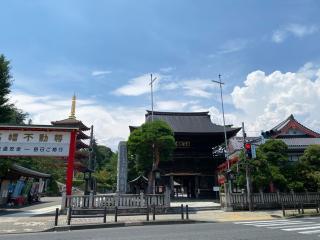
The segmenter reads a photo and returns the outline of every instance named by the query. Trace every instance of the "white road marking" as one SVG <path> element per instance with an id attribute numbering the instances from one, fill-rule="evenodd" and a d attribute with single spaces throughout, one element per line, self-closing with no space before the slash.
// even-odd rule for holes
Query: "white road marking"
<path id="1" fill-rule="evenodd" d="M 234 222 L 234 224 L 241 224 L 247 226 L 260 227 L 264 227 L 268 229 L 276 229 L 284 231 L 289 232 L 300 234 L 310 235 L 320 233 L 320 222 L 316 221 L 315 222 L 309 221 L 303 221 L 307 219 L 312 220 L 319 220 L 319 218 L 311 217 L 309 218 L 305 218 L 301 221 L 289 220 L 280 220 L 260 221 L 256 221 L 238 222 Z M 320 235 L 317 236 L 320 237 Z"/>
<path id="2" fill-rule="evenodd" d="M 308 234 L 319 233 L 320 231 L 320 230 L 312 230 L 310 231 L 305 231 L 299 232 L 297 233 L 304 234 Z"/>
<path id="3" fill-rule="evenodd" d="M 249 225 L 257 227 L 266 227 L 277 226 L 281 226 L 282 224 L 282 226 L 290 224 L 300 224 L 304 222 L 300 221 L 295 221 L 289 222 L 290 221 L 286 222 L 276 223 L 258 224 L 243 224 L 245 225 Z"/>
<path id="4" fill-rule="evenodd" d="M 294 227 L 292 228 L 296 227 L 298 227 L 294 225 L 299 225 L 300 228 L 301 227 L 305 227 L 312 226 L 314 224 L 318 224 L 314 222 L 304 222 L 302 223 L 289 223 L 285 225 L 278 226 L 268 227 L 266 228 L 273 229 L 285 228 L 287 227 L 289 228 Z M 300 225 L 301 224 L 307 224 L 305 225 Z"/>
<path id="5" fill-rule="evenodd" d="M 287 231 L 296 231 L 303 230 L 314 229 L 318 229 L 320 228 L 320 224 L 317 224 L 312 226 L 306 227 L 290 228 L 286 228 L 280 230 Z"/>
<path id="6" fill-rule="evenodd" d="M 234 224 L 241 224 L 256 223 L 262 223 L 277 222 L 289 222 L 289 220 L 269 220 L 267 221 L 253 221 L 239 222 L 234 222 Z"/>

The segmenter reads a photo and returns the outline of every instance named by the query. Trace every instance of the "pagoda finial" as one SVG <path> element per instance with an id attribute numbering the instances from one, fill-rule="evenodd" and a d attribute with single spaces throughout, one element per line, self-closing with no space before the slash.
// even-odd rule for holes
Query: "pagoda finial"
<path id="1" fill-rule="evenodd" d="M 76 98 L 75 93 L 72 98 L 72 102 L 71 111 L 69 118 L 70 119 L 76 119 L 75 113 L 76 103 Z"/>
<path id="2" fill-rule="evenodd" d="M 294 117 L 292 113 L 289 117 L 290 119 L 294 120 Z"/>

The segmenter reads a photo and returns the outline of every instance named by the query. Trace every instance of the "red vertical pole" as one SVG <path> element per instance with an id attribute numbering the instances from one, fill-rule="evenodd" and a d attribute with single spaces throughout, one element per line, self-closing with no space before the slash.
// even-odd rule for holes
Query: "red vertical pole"
<path id="1" fill-rule="evenodd" d="M 72 183 L 73 179 L 74 163 L 75 154 L 76 146 L 76 136 L 77 130 L 72 130 L 70 138 L 70 143 L 69 152 L 67 169 L 66 188 L 66 194 L 67 196 L 72 194 Z"/>

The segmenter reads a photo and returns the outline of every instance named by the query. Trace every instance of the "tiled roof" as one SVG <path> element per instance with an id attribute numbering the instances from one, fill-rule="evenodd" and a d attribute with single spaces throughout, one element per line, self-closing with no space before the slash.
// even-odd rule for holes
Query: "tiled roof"
<path id="1" fill-rule="evenodd" d="M 274 137 L 279 138 L 286 137 L 286 131 L 288 131 L 288 129 L 293 127 L 298 129 L 310 137 L 316 137 L 316 138 L 320 137 L 320 134 L 308 128 L 296 120 L 292 114 L 289 117 L 274 127 L 270 130 L 266 132 L 267 134 L 274 138 Z"/>
<path id="2" fill-rule="evenodd" d="M 310 145 L 320 145 L 320 138 L 281 138 L 283 139 L 278 139 L 280 140 L 287 144 L 287 145 L 289 149 L 298 148 L 305 148 L 309 146 Z"/>
<path id="3" fill-rule="evenodd" d="M 209 112 L 159 112 L 153 111 L 153 120 L 162 120 L 168 123 L 169 125 L 175 133 L 223 133 L 224 131 L 223 126 L 214 124 L 211 121 L 210 117 Z M 241 129 L 239 128 L 234 128 L 227 126 L 226 131 L 230 133 L 235 134 Z M 146 118 L 146 122 L 151 121 L 152 116 L 151 115 L 151 111 L 147 111 Z"/>
<path id="4" fill-rule="evenodd" d="M 30 169 L 26 168 L 16 164 L 13 164 L 10 168 L 11 170 L 19 173 L 24 176 L 28 176 L 36 178 L 50 178 L 51 176 L 52 175 L 43 173 Z"/>
<path id="5" fill-rule="evenodd" d="M 89 130 L 91 129 L 87 127 L 87 126 L 82 123 L 82 121 L 74 119 L 67 118 L 69 119 L 67 119 L 55 121 L 51 121 L 52 125 L 57 126 L 75 126 L 79 127 L 80 130 L 85 131 Z"/>

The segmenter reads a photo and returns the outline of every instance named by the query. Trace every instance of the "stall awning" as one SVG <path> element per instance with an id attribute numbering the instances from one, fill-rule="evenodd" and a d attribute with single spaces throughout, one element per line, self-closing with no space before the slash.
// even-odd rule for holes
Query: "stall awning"
<path id="1" fill-rule="evenodd" d="M 52 175 L 43 173 L 33 170 L 26 168 L 16 164 L 14 164 L 10 167 L 10 171 L 12 171 L 16 173 L 26 177 L 41 178 L 50 178 L 51 176 Z"/>

